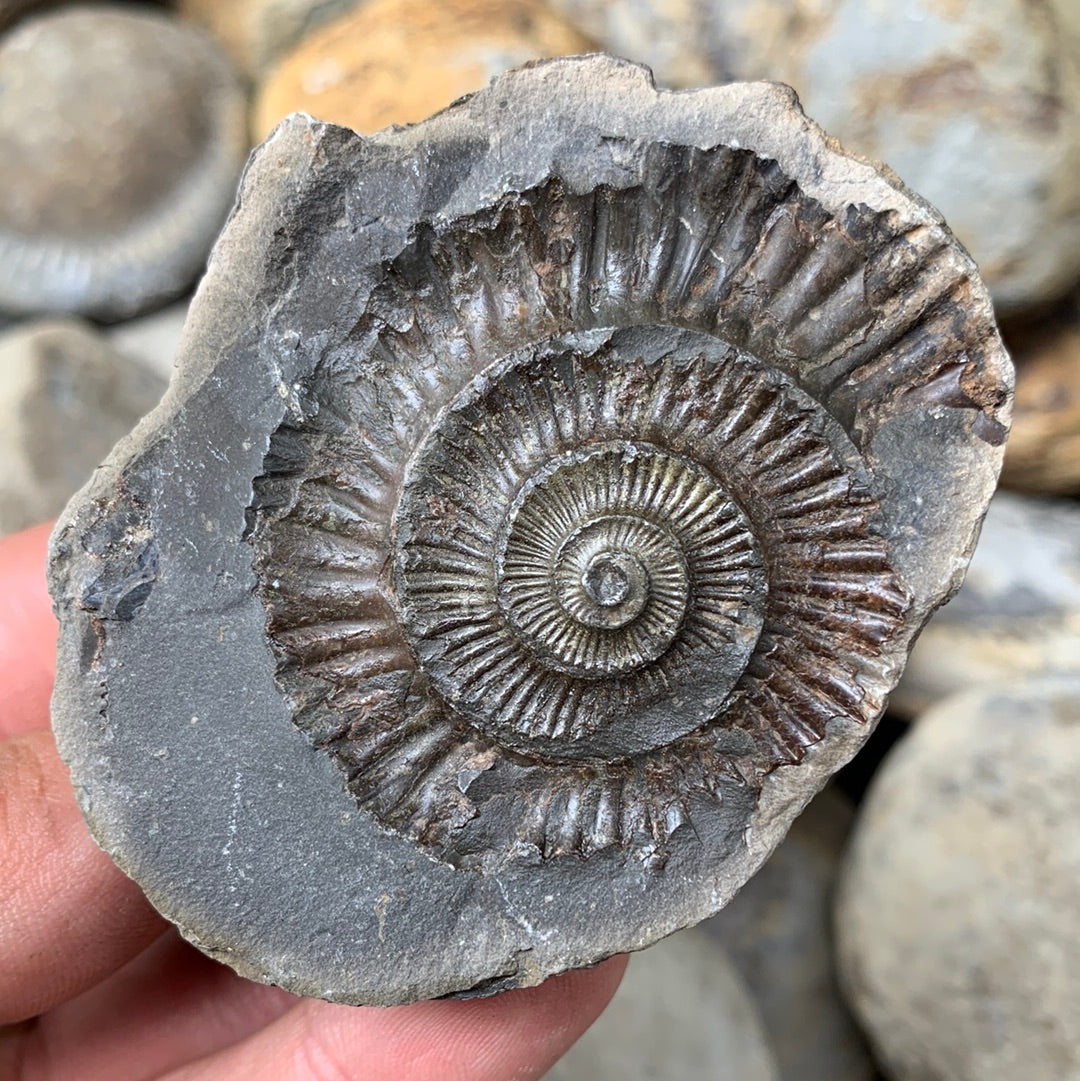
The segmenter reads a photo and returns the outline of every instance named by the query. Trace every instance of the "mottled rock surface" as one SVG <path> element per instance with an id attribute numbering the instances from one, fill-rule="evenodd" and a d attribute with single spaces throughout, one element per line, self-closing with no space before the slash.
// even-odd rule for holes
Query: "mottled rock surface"
<path id="1" fill-rule="evenodd" d="M 1002 476 L 1002 485 L 1025 492 L 1063 495 L 1080 494 L 1080 295 L 1079 291 L 1058 309 L 1010 336 L 1009 345 L 1017 364 L 1017 384 L 1012 428 Z"/>
<path id="2" fill-rule="evenodd" d="M 634 956 L 616 996 L 598 1021 L 545 1077 L 545 1081 L 660 1081 L 697 1081 L 718 1076 L 745 1081 L 781 1081 L 761 1016 L 744 982 L 721 948 L 701 930 L 692 929 L 673 936 Z"/>
<path id="3" fill-rule="evenodd" d="M 0 534 L 7 534 L 56 516 L 118 439 L 127 434 L 158 402 L 165 384 L 154 374 L 117 353 L 99 334 L 80 322 L 27 323 L 0 335 L 0 460 L 5 464 L 0 477 Z"/>
<path id="4" fill-rule="evenodd" d="M 298 111 L 363 132 L 377 131 L 387 125 L 417 122 L 463 95 L 481 88 L 500 72 L 533 59 L 594 51 L 587 39 L 549 10 L 542 0 L 443 0 L 437 5 L 424 0 L 370 0 L 359 9 L 314 33 L 267 77 L 256 99 L 254 125 L 257 136 L 264 137 L 283 117 Z"/>
<path id="5" fill-rule="evenodd" d="M 26 19 L 0 40 L 0 161 L 4 162 L 3 199 L 0 203 L 0 309 L 15 314 L 65 312 L 109 320 L 131 316 L 183 291 L 200 270 L 231 203 L 248 145 L 243 91 L 227 59 L 205 34 L 165 14 L 149 10 L 88 5 L 62 9 Z"/>
<path id="6" fill-rule="evenodd" d="M 906 3 L 868 3 L 863 0 L 671 0 L 653 5 L 636 0 L 554 0 L 555 6 L 577 20 L 608 50 L 651 64 L 662 84 L 684 86 L 738 79 L 769 78 L 792 84 L 810 115 L 853 150 L 885 162 L 937 207 L 975 258 L 1001 312 L 1016 312 L 1064 294 L 1080 276 L 1080 6 L 1072 0 L 1032 3 L 1021 0 L 918 0 Z"/>
<path id="7" fill-rule="evenodd" d="M 842 973 L 849 998 L 876 1045 L 889 1077 L 895 1081 L 1014 1081 L 1022 1076 L 1047 1081 L 1073 1081 L 1080 1073 L 1080 838 L 1075 827 L 1080 817 L 1080 680 L 1018 681 L 1006 689 L 975 691 L 947 700 L 922 717 L 887 759 L 862 807 L 838 899 L 837 928 Z"/>
<path id="8" fill-rule="evenodd" d="M 870 1081 L 876 1076 L 867 1046 L 839 994 L 833 959 L 832 912 L 833 892 L 841 855 L 855 816 L 847 798 L 830 788 L 819 794 L 794 824 L 787 837 L 755 877 L 748 882 L 724 910 L 700 926 L 720 942 L 754 999 L 776 1060 L 780 1081 Z M 677 997 L 696 1010 L 692 991 Z M 733 1079 L 742 1076 L 735 1070 L 729 1071 Z"/>
<path id="9" fill-rule="evenodd" d="M 957 596 L 932 619 L 916 644 L 906 670 L 890 701 L 890 709 L 903 716 L 914 716 L 956 691 L 999 683 L 1007 686 L 1019 679 L 1042 672 L 1076 670 L 1080 656 L 1080 507 L 1071 502 L 1046 500 L 1001 491 L 994 497 L 964 584 Z"/>
<path id="10" fill-rule="evenodd" d="M 300 117 L 282 125 L 249 164 L 240 200 L 193 302 L 170 392 L 150 422 L 117 448 L 54 532 L 50 577 L 62 624 L 53 724 L 95 836 L 195 943 L 245 973 L 309 995 L 370 1004 L 503 989 L 643 946 L 719 910 L 773 850 L 803 806 L 867 739 L 921 623 L 959 581 L 1001 462 L 1011 375 L 976 269 L 931 210 L 890 177 L 840 152 L 775 84 L 733 85 L 687 95 L 656 92 L 643 69 L 607 58 L 574 58 L 519 69 L 423 124 L 366 138 Z"/>

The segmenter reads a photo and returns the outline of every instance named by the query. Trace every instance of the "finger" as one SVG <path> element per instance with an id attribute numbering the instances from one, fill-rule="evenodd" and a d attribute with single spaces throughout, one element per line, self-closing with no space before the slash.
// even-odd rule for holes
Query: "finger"
<path id="1" fill-rule="evenodd" d="M 92 840 L 77 808 L 67 773 L 59 759 L 50 732 L 42 730 L 0 743 L 0 898 L 0 1023 L 17 1021 L 37 1014 L 93 985 L 144 949 L 166 927 L 132 881 L 126 878 Z"/>
<path id="2" fill-rule="evenodd" d="M 228 1049 L 166 1075 L 161 1081 L 220 1081 L 224 1078 L 272 1077 L 277 1081 L 513 1081 L 533 1081 L 543 1075 L 595 1019 L 614 993 L 625 967 L 625 958 L 615 958 L 592 970 L 567 973 L 534 988 L 508 992 L 486 1000 L 430 1002 L 392 1009 L 360 1008 L 304 1001 L 260 1033 Z"/>
<path id="3" fill-rule="evenodd" d="M 64 1081 L 77 1077 L 81 1081 L 146 1081 L 174 1067 L 225 1048 L 255 1032 L 297 1004 L 299 1000 L 283 991 L 245 980 L 186 944 L 175 931 L 163 934 L 148 949 L 101 984 L 44 1015 L 33 1028 L 9 1034 L 6 1049 L 0 1036 L 0 1077 L 18 1076 L 46 1081 Z"/>
<path id="4" fill-rule="evenodd" d="M 0 539 L 0 594 L 4 599 L 0 615 L 0 738 L 46 727 L 48 723 L 48 702 L 53 680 L 57 625 L 46 588 L 45 569 L 47 542 L 51 526 L 47 524 Z"/>

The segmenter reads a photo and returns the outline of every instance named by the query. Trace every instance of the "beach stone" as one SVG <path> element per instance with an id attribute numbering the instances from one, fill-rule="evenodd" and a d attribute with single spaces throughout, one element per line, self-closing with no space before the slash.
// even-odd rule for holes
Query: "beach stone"
<path id="1" fill-rule="evenodd" d="M 812 801 L 766 864 L 720 913 L 700 926 L 721 944 L 745 983 L 759 1011 L 777 1063 L 779 1081 L 872 1081 L 876 1072 L 867 1045 L 841 997 L 835 973 L 832 928 L 833 892 L 844 848 L 855 817 L 851 803 L 837 791 L 828 787 Z M 732 1069 L 731 1077 L 742 1076 Z"/>
<path id="2" fill-rule="evenodd" d="M 1021 1076 L 1047 1081 L 1072 1081 L 1080 1075 L 1080 838 L 1074 824 L 1080 819 L 1080 677 L 1019 681 L 1011 686 L 972 691 L 943 701 L 925 714 L 887 758 L 863 803 L 838 894 L 837 929 L 841 973 L 848 998 L 864 1025 L 891 1081 L 1013 1081 Z"/>
<path id="3" fill-rule="evenodd" d="M 254 125 L 257 136 L 263 137 L 286 115 L 298 111 L 366 133 L 391 125 L 417 122 L 463 95 L 479 89 L 501 71 L 536 58 L 593 51 L 590 42 L 538 0 L 445 0 L 437 5 L 421 0 L 370 0 L 361 8 L 312 34 L 268 76 L 256 99 Z"/>
<path id="4" fill-rule="evenodd" d="M 739 79 L 773 78 L 793 85 L 809 114 L 851 149 L 885 162 L 940 210 L 978 263 L 1001 314 L 1017 313 L 1064 295 L 1080 275 L 1080 55 L 1080 5 L 1071 0 L 1030 3 L 1025 0 L 915 0 L 909 3 L 869 3 L 864 0 L 672 0 L 654 5 L 637 0 L 553 0 L 557 8 L 578 21 L 604 48 L 652 65 L 661 84 L 681 87 Z"/>
<path id="5" fill-rule="evenodd" d="M 1054 495 L 1080 495 L 1080 295 L 1080 291 L 1058 310 L 1009 338 L 1008 344 L 1017 363 L 1017 381 L 1012 424 L 1002 477 L 1002 485 L 1021 491 Z"/>
<path id="6" fill-rule="evenodd" d="M 240 197 L 193 301 L 166 403 L 108 458 L 53 532 L 49 575 L 61 622 L 53 727 L 93 835 L 193 943 L 247 975 L 330 1001 L 387 1005 L 448 995 L 490 994 L 647 945 L 718 912 L 769 856 L 805 805 L 868 740 L 921 625 L 960 581 L 1003 458 L 1012 372 L 974 265 L 932 211 L 891 176 L 839 150 L 776 84 L 735 84 L 682 95 L 656 92 L 645 69 L 606 56 L 530 63 L 422 123 L 365 136 L 300 115 L 283 122 L 248 164 Z"/>
<path id="7" fill-rule="evenodd" d="M 262 78 L 281 58 L 315 29 L 361 6 L 365 0 L 202 0 L 178 0 L 177 7 L 181 15 L 203 26 L 214 34 L 240 68 L 256 80 Z"/>
<path id="8" fill-rule="evenodd" d="M 1080 506 L 1070 501 L 1039 499 L 999 490 L 992 501 L 964 584 L 955 598 L 935 615 L 918 639 L 902 679 L 890 700 L 890 711 L 911 718 L 957 691 L 1000 683 L 1006 685 L 1039 673 L 1076 670 L 1080 656 Z"/>
<path id="9" fill-rule="evenodd" d="M 596 1023 L 545 1076 L 545 1081 L 597 1081 L 610 1078 L 622 1081 L 693 1081 L 719 1076 L 746 1081 L 781 1081 L 761 1016 L 742 978 L 715 940 L 697 928 L 679 933 L 633 956 L 618 992 Z"/>
<path id="10" fill-rule="evenodd" d="M 4 198 L 0 203 L 0 309 L 15 314 L 65 312 L 114 321 L 144 311 L 181 292 L 199 272 L 231 203 L 247 149 L 245 98 L 231 66 L 208 36 L 169 15 L 154 10 L 90 5 L 70 7 L 26 19 L 0 40 L 0 160 L 5 163 Z"/>
<path id="11" fill-rule="evenodd" d="M 58 0 L 0 0 L 0 31 L 6 29 L 20 17 L 35 8 L 43 7 L 51 3 L 56 3 Z"/>
<path id="12" fill-rule="evenodd" d="M 91 327 L 76 321 L 29 322 L 0 335 L 0 459 L 5 463 L 0 479 L 0 534 L 5 535 L 55 517 L 75 492 L 86 483 L 98 462 L 159 400 L 165 383 L 154 374 L 120 355 Z"/>
<path id="13" fill-rule="evenodd" d="M 106 338 L 118 352 L 130 357 L 157 373 L 166 382 L 171 379 L 189 309 L 190 299 L 185 299 L 153 313 L 107 327 L 103 332 Z"/>

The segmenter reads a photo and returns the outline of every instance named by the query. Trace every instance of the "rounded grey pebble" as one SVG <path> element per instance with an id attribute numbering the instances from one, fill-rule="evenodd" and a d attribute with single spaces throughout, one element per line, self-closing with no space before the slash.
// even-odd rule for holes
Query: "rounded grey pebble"
<path id="1" fill-rule="evenodd" d="M 166 382 L 171 378 L 189 308 L 189 299 L 184 299 L 153 313 L 109 327 L 104 332 L 106 337 L 119 352 L 136 360 L 158 373 Z"/>
<path id="2" fill-rule="evenodd" d="M 1041 499 L 1000 491 L 993 497 L 965 582 L 957 596 L 931 619 L 915 646 L 902 679 L 890 699 L 890 710 L 901 716 L 912 718 L 957 691 L 1006 684 L 1038 674 L 1076 670 L 1080 661 L 1080 506 L 1065 500 Z"/>
<path id="3" fill-rule="evenodd" d="M 0 160 L 5 163 L 4 198 L 0 205 L 0 310 L 13 314 L 58 313 L 81 314 L 108 321 L 131 317 L 181 292 L 199 272 L 231 204 L 247 148 L 246 104 L 239 80 L 221 51 L 200 31 L 160 12 L 105 6 L 79 6 L 28 18 L 0 41 Z"/>
<path id="4" fill-rule="evenodd" d="M 0 536 L 57 516 L 70 497 L 88 480 L 96 463 L 158 402 L 165 385 L 157 375 L 116 352 L 99 333 L 78 321 L 53 321 L 24 324 L 0 336 L 0 460 L 5 464 L 0 479 Z"/>
<path id="5" fill-rule="evenodd" d="M 0 30 L 6 29 L 22 16 L 33 9 L 45 6 L 51 2 L 55 4 L 56 0 L 0 0 Z"/>
<path id="6" fill-rule="evenodd" d="M 876 1074 L 866 1043 L 842 999 L 836 981 L 831 921 L 832 895 L 844 847 L 855 816 L 849 800 L 830 787 L 812 801 L 766 864 L 719 914 L 700 925 L 721 944 L 746 984 L 762 1016 L 778 1064 L 781 1081 L 872 1081 Z"/>
<path id="7" fill-rule="evenodd" d="M 946 700 L 924 716 L 884 763 L 864 803 L 839 889 L 836 918 L 841 973 L 849 1000 L 863 1022 L 892 1081 L 1075 1081 L 1080 1072 L 1080 837 L 1075 825 L 1080 819 L 1080 676 L 1019 684 L 1008 690 L 969 693 Z"/>
<path id="8" fill-rule="evenodd" d="M 980 0 L 913 0 L 907 3 L 868 3 L 862 0 L 663 0 L 554 0 L 554 5 L 608 49 L 652 66 L 660 82 L 680 88 L 739 79 L 772 79 L 792 84 L 809 114 L 848 148 L 886 163 L 940 210 L 978 263 L 1000 314 L 1016 314 L 1064 295 L 1080 275 L 1080 31 L 1080 5 L 1074 0 Z"/>
<path id="9" fill-rule="evenodd" d="M 546 1076 L 544 1081 L 699 1081 L 717 1076 L 739 1081 L 781 1081 L 759 1012 L 745 984 L 716 941 L 697 928 L 673 936 L 634 956 L 611 1004 L 596 1023 Z"/>

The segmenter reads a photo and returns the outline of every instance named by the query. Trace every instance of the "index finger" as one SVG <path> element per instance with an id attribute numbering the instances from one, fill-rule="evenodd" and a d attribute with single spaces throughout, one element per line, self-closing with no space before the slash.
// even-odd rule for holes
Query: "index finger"
<path id="1" fill-rule="evenodd" d="M 47 727 L 49 722 L 49 702 L 54 676 L 57 625 L 46 586 L 45 570 L 47 545 L 51 524 L 46 524 L 0 539 L 0 642 L 0 740 Z"/>

